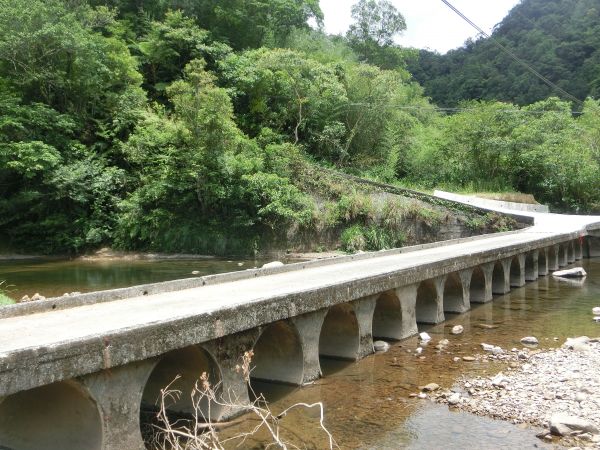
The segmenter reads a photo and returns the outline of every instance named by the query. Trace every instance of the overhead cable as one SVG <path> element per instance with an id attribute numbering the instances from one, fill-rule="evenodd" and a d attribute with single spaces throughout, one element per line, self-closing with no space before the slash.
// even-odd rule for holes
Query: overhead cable
<path id="1" fill-rule="evenodd" d="M 580 105 L 583 105 L 583 102 L 556 84 L 540 73 L 534 68 L 501 43 L 495 38 L 487 33 L 480 27 L 468 18 L 448 1 L 446 0 L 441 0 L 442 2 L 480 33 L 480 34 L 489 39 L 503 51 L 508 54 L 511 58 L 524 67 L 550 87 L 559 92 L 564 96 L 570 99 Z"/>

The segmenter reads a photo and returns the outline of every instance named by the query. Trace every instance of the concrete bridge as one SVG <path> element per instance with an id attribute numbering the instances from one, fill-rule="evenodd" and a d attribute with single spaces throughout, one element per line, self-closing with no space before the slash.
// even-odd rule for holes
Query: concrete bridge
<path id="1" fill-rule="evenodd" d="M 373 352 L 373 337 L 397 341 L 417 333 L 421 325 L 443 322 L 445 312 L 460 313 L 468 310 L 472 304 L 492 301 L 494 295 L 506 293 L 585 256 L 600 256 L 600 217 L 565 216 L 529 213 L 536 225 L 524 230 L 311 262 L 106 291 L 0 308 L 0 446 L 17 450 L 62 449 L 103 450 L 144 449 L 140 428 L 140 404 L 154 403 L 162 388 L 178 374 L 183 375 L 176 386 L 183 391 L 182 400 L 172 407 L 180 412 L 190 411 L 188 394 L 199 374 L 207 371 L 213 381 L 220 380 L 222 392 L 235 396 L 241 404 L 248 402 L 248 388 L 235 369 L 244 351 L 254 349 L 253 378 L 300 385 L 321 377 L 320 359 L 328 357 L 356 360 Z M 212 409 L 213 420 L 223 419 L 240 413 L 240 409 Z"/>

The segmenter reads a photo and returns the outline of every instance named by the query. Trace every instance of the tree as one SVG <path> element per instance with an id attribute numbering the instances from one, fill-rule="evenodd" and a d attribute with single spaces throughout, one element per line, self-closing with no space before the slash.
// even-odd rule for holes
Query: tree
<path id="1" fill-rule="evenodd" d="M 356 21 L 350 27 L 347 33 L 347 37 L 352 48 L 366 61 L 387 68 L 394 68 L 394 65 L 402 65 L 406 55 L 402 50 L 393 44 L 393 38 L 406 29 L 405 19 L 388 0 L 359 0 L 352 8 L 352 18 Z"/>
<path id="2" fill-rule="evenodd" d="M 355 23 L 350 26 L 348 33 L 348 38 L 352 41 L 365 42 L 371 42 L 381 47 L 393 45 L 393 37 L 399 34 L 406 29 L 405 19 L 388 0 L 359 0 L 352 8 L 351 13 Z"/>

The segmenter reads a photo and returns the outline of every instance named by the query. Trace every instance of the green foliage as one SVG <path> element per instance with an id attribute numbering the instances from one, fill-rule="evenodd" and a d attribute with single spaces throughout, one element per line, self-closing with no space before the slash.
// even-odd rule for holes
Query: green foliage
<path id="1" fill-rule="evenodd" d="M 524 0 L 516 5 L 494 30 L 492 37 L 556 84 L 579 99 L 589 96 L 597 97 L 600 92 L 600 79 L 597 68 L 600 61 L 600 5 L 597 0 L 584 0 L 573 2 L 558 0 Z M 497 100 L 524 105 L 530 104 L 558 94 L 505 53 L 490 39 L 480 39 L 476 41 L 467 41 L 463 47 L 443 55 L 423 50 L 409 63 L 409 70 L 425 88 L 425 92 L 439 106 L 456 106 L 461 100 L 472 99 Z"/>
<path id="2" fill-rule="evenodd" d="M 341 246 L 343 250 L 349 253 L 354 253 L 358 251 L 372 251 L 395 248 L 401 247 L 406 239 L 404 233 L 399 230 L 391 230 L 376 226 L 370 226 L 354 225 L 347 228 L 342 232 L 341 239 Z"/>
<path id="3" fill-rule="evenodd" d="M 411 233 L 410 222 L 434 234 L 447 215 L 420 202 L 393 201 L 381 194 L 359 189 L 347 179 L 329 177 L 315 168 L 318 164 L 372 179 L 415 186 L 525 191 L 561 209 L 583 212 L 600 209 L 600 103 L 588 98 L 581 115 L 573 116 L 567 103 L 550 97 L 483 40 L 444 58 L 423 53 L 415 76 L 423 81 L 423 67 L 433 74 L 425 88 L 446 89 L 447 94 L 434 96 L 446 105 L 464 98 L 514 98 L 517 103 L 537 101 L 529 106 L 481 100 L 461 103 L 464 111 L 449 115 L 438 114 L 406 68 L 415 51 L 396 46 L 392 39 L 406 27 L 403 17 L 388 1 L 360 0 L 353 9 L 354 23 L 346 36 L 329 36 L 308 26 L 307 20 L 323 21 L 317 0 L 146 0 L 0 0 L 0 239 L 9 248 L 45 253 L 76 253 L 105 244 L 130 249 L 219 253 L 248 253 L 291 238 L 326 235 L 334 242 L 344 230 L 344 246 L 349 249 L 379 249 L 402 245 Z M 536 26 L 526 32 L 513 14 L 499 26 L 496 34 L 507 43 L 535 53 L 537 61 L 556 69 L 551 79 L 577 94 L 595 93 L 599 85 L 597 73 L 598 14 L 591 0 L 583 0 L 572 8 L 555 1 L 525 0 L 516 8 Z M 493 218 L 472 224 L 473 228 L 510 226 Z M 576 37 L 569 22 L 557 20 L 568 13 L 582 33 Z M 494 59 L 490 64 L 482 62 L 483 51 Z M 457 75 L 460 66 L 470 74 L 465 78 Z M 511 72 L 502 75 L 492 63 Z"/>
<path id="4" fill-rule="evenodd" d="M 5 281 L 3 280 L 1 281 L 0 282 L 0 306 L 4 306 L 14 304 L 15 302 L 12 298 L 8 296 L 8 294 L 6 290 Z"/>

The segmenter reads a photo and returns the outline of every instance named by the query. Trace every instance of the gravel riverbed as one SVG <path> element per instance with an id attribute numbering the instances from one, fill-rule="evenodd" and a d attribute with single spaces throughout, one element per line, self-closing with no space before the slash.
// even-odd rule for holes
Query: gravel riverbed
<path id="1" fill-rule="evenodd" d="M 434 400 L 476 414 L 510 421 L 516 424 L 527 424 L 543 427 L 545 431 L 538 435 L 541 439 L 556 441 L 560 435 L 562 445 L 584 448 L 600 448 L 600 338 L 591 339 L 580 337 L 566 342 L 561 348 L 546 350 L 524 348 L 498 351 L 493 354 L 477 355 L 474 359 L 498 360 L 506 363 L 506 368 L 491 377 L 461 377 L 451 391 L 436 390 L 427 394 Z"/>

